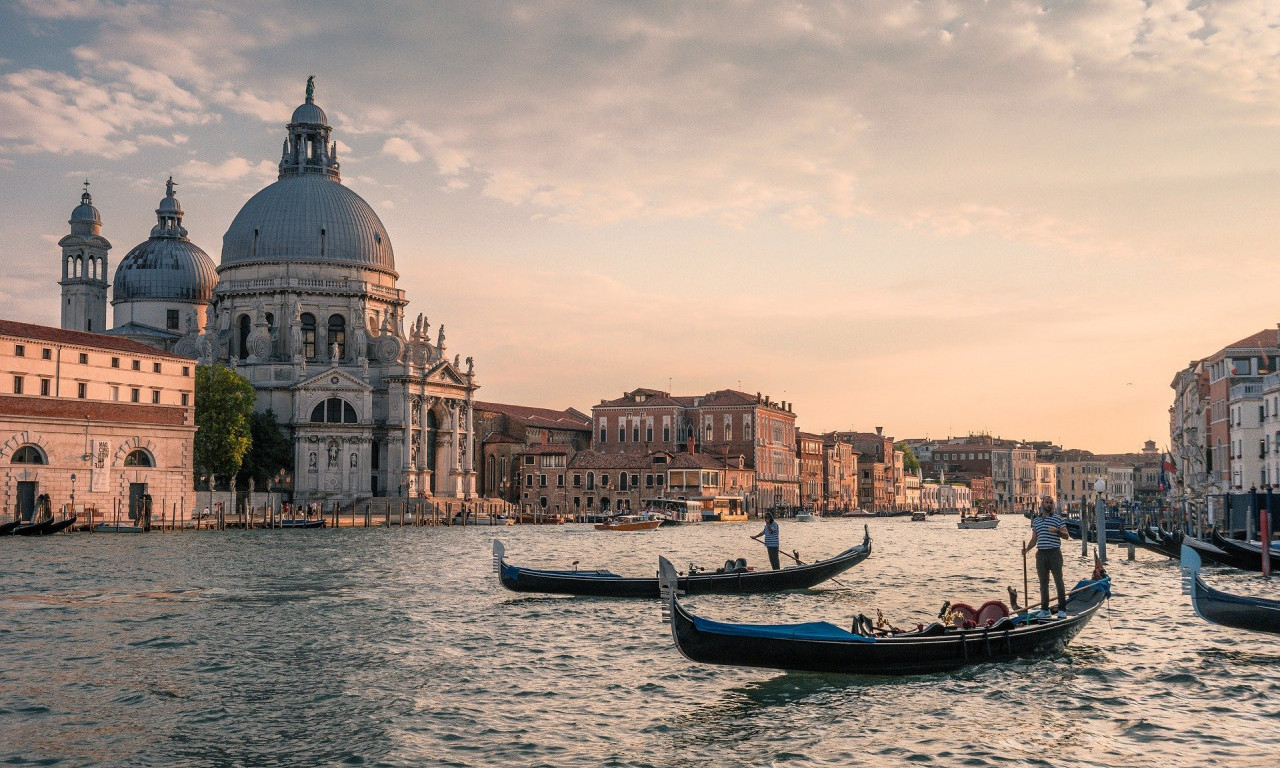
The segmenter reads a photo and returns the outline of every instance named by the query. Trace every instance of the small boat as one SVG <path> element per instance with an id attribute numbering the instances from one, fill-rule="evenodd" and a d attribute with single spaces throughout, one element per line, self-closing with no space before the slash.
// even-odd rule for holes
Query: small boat
<path id="1" fill-rule="evenodd" d="M 295 529 L 305 529 L 322 528 L 326 526 L 327 521 L 323 518 L 283 518 L 276 521 L 274 527 L 278 528 Z"/>
<path id="2" fill-rule="evenodd" d="M 997 527 L 999 521 L 997 516 L 987 513 L 964 517 L 963 515 L 957 525 L 958 529 L 993 529 Z"/>
<path id="3" fill-rule="evenodd" d="M 664 557 L 658 562 L 663 593 L 663 611 L 678 650 L 689 660 L 704 663 L 824 673 L 849 673 L 883 675 L 920 674 L 952 670 L 972 664 L 1005 661 L 1020 657 L 1044 657 L 1061 651 L 1087 624 L 1110 593 L 1110 577 L 1080 582 L 1068 597 L 1065 618 L 1031 619 L 1025 614 L 991 620 L 987 625 L 964 628 L 935 622 L 918 630 L 891 634 L 862 634 L 822 621 L 793 624 L 739 624 L 714 621 L 693 615 L 679 603 L 676 570 Z"/>
<path id="4" fill-rule="evenodd" d="M 800 512 L 795 515 L 794 520 L 797 522 L 816 522 L 821 518 L 809 512 Z"/>
<path id="5" fill-rule="evenodd" d="M 1123 519 L 1112 517 L 1105 518 L 1106 538 L 1108 543 L 1124 543 L 1123 533 L 1124 523 Z M 1080 518 L 1066 518 L 1065 523 L 1071 538 L 1077 541 L 1082 537 Z M 1088 521 L 1090 527 L 1089 540 L 1096 541 L 1096 537 L 1093 531 L 1094 518 L 1090 514 Z"/>
<path id="6" fill-rule="evenodd" d="M 8 523 L 0 524 L 0 536 L 8 535 L 12 535 L 12 532 L 21 524 L 21 520 L 16 519 Z"/>
<path id="7" fill-rule="evenodd" d="M 1220 549 L 1224 551 L 1231 560 L 1230 564 L 1240 569 L 1260 572 L 1262 568 L 1262 548 L 1260 543 L 1227 538 L 1216 530 L 1212 534 L 1213 543 Z M 1270 550 L 1270 559 L 1273 564 L 1280 565 L 1280 550 L 1272 543 Z"/>
<path id="8" fill-rule="evenodd" d="M 646 519 L 642 516 L 623 516 L 610 521 L 595 524 L 594 529 L 604 531 L 642 531 L 653 530 L 663 525 L 663 519 L 659 518 Z"/>
<path id="9" fill-rule="evenodd" d="M 36 536 L 47 535 L 63 531 L 73 525 L 77 519 L 75 514 L 57 521 L 51 517 L 36 522 L 32 522 L 17 526 L 12 530 L 13 535 L 24 536 Z"/>
<path id="10" fill-rule="evenodd" d="M 129 523 L 122 524 L 118 522 L 110 523 L 104 522 L 94 524 L 92 528 L 92 532 L 99 533 L 141 533 L 145 532 L 143 527 Z"/>
<path id="11" fill-rule="evenodd" d="M 750 570 L 744 560 L 735 561 L 732 568 L 722 568 L 715 571 L 691 569 L 692 573 L 678 577 L 681 588 L 694 594 L 766 593 L 813 587 L 844 572 L 866 559 L 872 553 L 869 532 L 864 525 L 864 541 L 826 560 L 774 570 Z M 612 597 L 656 597 L 659 593 L 658 577 L 624 577 L 606 570 L 562 571 L 532 569 L 506 564 L 504 545 L 495 539 L 493 546 L 494 571 L 499 574 L 501 584 L 512 591 Z"/>
<path id="12" fill-rule="evenodd" d="M 1200 576 L 1201 559 L 1194 548 L 1184 546 L 1181 551 L 1181 566 L 1183 574 L 1183 594 L 1190 594 L 1194 612 L 1205 621 L 1229 627 L 1273 634 L 1280 634 L 1280 601 L 1254 597 L 1234 595 L 1209 587 Z"/>
<path id="13" fill-rule="evenodd" d="M 923 511 L 917 511 L 912 513 L 911 514 L 911 521 L 927 521 L 927 513 Z"/>

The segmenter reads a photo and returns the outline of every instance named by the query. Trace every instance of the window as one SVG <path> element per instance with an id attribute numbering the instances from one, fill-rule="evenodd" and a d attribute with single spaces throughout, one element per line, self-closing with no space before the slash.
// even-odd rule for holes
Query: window
<path id="1" fill-rule="evenodd" d="M 621 443 L 626 443 L 626 429 L 625 424 L 620 423 L 618 431 L 619 441 Z"/>
<path id="2" fill-rule="evenodd" d="M 120 368 L 120 359 L 117 357 L 112 357 L 110 364 L 112 368 Z"/>
<path id="3" fill-rule="evenodd" d="M 626 473 L 620 473 L 619 476 L 618 489 L 621 491 L 627 490 L 627 479 L 628 477 Z"/>
<path id="4" fill-rule="evenodd" d="M 113 401 L 119 401 L 119 386 L 110 386 L 110 399 Z"/>
<path id="5" fill-rule="evenodd" d="M 89 357 L 87 353 L 80 353 L 78 358 L 80 364 L 89 364 Z"/>
<path id="6" fill-rule="evenodd" d="M 40 392 L 41 396 L 47 396 L 50 394 L 51 386 L 51 380 L 47 379 L 40 379 Z"/>
<path id="7" fill-rule="evenodd" d="M 655 476 L 655 482 L 658 487 L 662 487 L 664 484 L 664 476 L 660 474 Z"/>
<path id="8" fill-rule="evenodd" d="M 646 442 L 652 442 L 654 437 L 653 427 L 652 424 L 646 424 Z"/>
<path id="9" fill-rule="evenodd" d="M 669 425 L 664 424 L 663 429 L 663 442 L 667 443 L 671 442 L 670 429 Z"/>
<path id="10" fill-rule="evenodd" d="M 632 435 L 632 440 L 637 443 L 640 442 L 640 428 L 638 422 L 633 422 Z"/>
<path id="11" fill-rule="evenodd" d="M 52 350 L 45 347 L 42 351 L 42 359 L 47 360 L 52 360 Z"/>
<path id="12" fill-rule="evenodd" d="M 39 449 L 33 446 L 28 445 L 22 447 L 15 451 L 11 459 L 11 463 L 20 464 L 45 464 L 46 462 L 44 455 Z"/>
<path id="13" fill-rule="evenodd" d="M 526 487 L 533 487 L 533 474 L 526 474 L 525 479 L 525 483 Z"/>
<path id="14" fill-rule="evenodd" d="M 190 366 L 182 366 L 182 377 L 190 377 Z"/>
<path id="15" fill-rule="evenodd" d="M 152 398 L 151 402 L 154 404 L 159 404 L 161 394 L 160 390 L 152 390 Z"/>
<path id="16" fill-rule="evenodd" d="M 603 420 L 599 429 L 599 440 L 601 444 L 607 443 L 607 429 Z"/>
<path id="17" fill-rule="evenodd" d="M 588 472 L 586 479 L 586 490 L 594 490 L 595 486 L 595 477 L 593 472 Z"/>
<path id="18" fill-rule="evenodd" d="M 572 478 L 572 483 L 575 488 L 581 487 L 582 483 L 582 477 L 580 473 L 575 473 Z"/>
<path id="19" fill-rule="evenodd" d="M 126 457 L 124 461 L 124 466 L 129 467 L 150 467 L 154 466 L 151 456 L 145 451 L 141 449 L 137 449 L 130 452 Z"/>
<path id="20" fill-rule="evenodd" d="M 343 399 L 334 397 L 321 402 L 314 407 L 310 417 L 310 423 L 342 423 L 353 424 L 358 423 L 357 415 L 353 407 Z"/>
<path id="21" fill-rule="evenodd" d="M 654 483 L 654 476 L 651 474 L 645 474 L 645 484 L 646 488 L 651 488 Z"/>
<path id="22" fill-rule="evenodd" d="M 524 465 L 534 465 L 534 457 L 531 455 L 526 455 L 524 458 Z"/>
<path id="23" fill-rule="evenodd" d="M 140 388 L 131 388 L 131 401 L 135 403 L 140 402 Z"/>
<path id="24" fill-rule="evenodd" d="M 303 313 L 300 317 L 300 321 L 302 341 L 302 348 L 301 353 L 304 358 L 309 359 L 316 359 L 316 320 L 313 314 L 307 313 Z M 298 353 L 295 349 L 294 354 Z"/>
<path id="25" fill-rule="evenodd" d="M 564 474 L 557 474 L 557 487 L 562 488 L 565 486 L 564 480 Z"/>
<path id="26" fill-rule="evenodd" d="M 13 390 L 15 394 L 23 394 L 23 376 L 14 376 L 13 381 Z"/>
<path id="27" fill-rule="evenodd" d="M 328 322 L 326 348 L 326 353 L 331 354 L 336 343 L 337 346 L 336 359 L 345 359 L 345 319 L 342 315 L 335 314 L 330 317 Z"/>
<path id="28" fill-rule="evenodd" d="M 132 370 L 137 371 L 141 371 L 141 360 L 133 360 L 131 364 Z"/>
<path id="29" fill-rule="evenodd" d="M 153 362 L 153 373 L 158 373 L 156 374 L 162 373 L 162 364 L 158 362 Z"/>
<path id="30" fill-rule="evenodd" d="M 189 406 L 189 393 L 181 393 L 181 406 Z"/>
<path id="31" fill-rule="evenodd" d="M 248 315 L 240 315 L 239 321 L 238 346 L 238 355 L 239 359 L 247 359 L 249 354 L 248 347 L 248 342 L 251 331 L 251 321 Z"/>
<path id="32" fill-rule="evenodd" d="M 77 398 L 83 399 L 87 398 L 87 383 L 81 382 L 77 384 Z"/>
<path id="33" fill-rule="evenodd" d="M 166 328 L 170 330 L 177 330 L 179 327 L 179 311 L 175 309 L 170 309 L 166 311 Z"/>
<path id="34" fill-rule="evenodd" d="M 547 487 L 547 476 L 544 474 L 539 474 L 539 487 Z"/>
<path id="35" fill-rule="evenodd" d="M 16 357 L 25 357 L 25 346 L 21 344 L 17 344 L 15 347 L 15 351 L 14 353 Z"/>

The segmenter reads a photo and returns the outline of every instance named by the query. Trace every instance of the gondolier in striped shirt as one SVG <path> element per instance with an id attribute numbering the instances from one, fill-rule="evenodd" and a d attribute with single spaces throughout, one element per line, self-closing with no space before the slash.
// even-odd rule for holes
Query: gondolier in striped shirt
<path id="1" fill-rule="evenodd" d="M 1061 539 L 1070 538 L 1064 519 L 1054 512 L 1054 500 L 1046 495 L 1042 501 L 1039 513 L 1031 522 L 1032 536 L 1024 551 L 1024 555 L 1032 549 L 1036 548 L 1036 569 L 1039 578 L 1042 608 L 1040 616 L 1049 616 L 1049 574 L 1053 575 L 1057 591 L 1059 609 L 1057 614 L 1059 618 L 1065 618 L 1066 598 L 1063 577 L 1063 560 L 1061 548 Z"/>
<path id="2" fill-rule="evenodd" d="M 779 557 L 779 527 L 774 518 L 772 512 L 765 512 L 765 525 L 761 532 L 750 538 L 758 540 L 763 536 L 763 542 L 767 549 L 771 565 L 773 570 L 779 570 L 780 566 Z"/>

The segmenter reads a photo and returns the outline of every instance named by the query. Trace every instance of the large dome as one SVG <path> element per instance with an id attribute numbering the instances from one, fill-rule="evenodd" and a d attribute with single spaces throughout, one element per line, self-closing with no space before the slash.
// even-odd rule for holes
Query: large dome
<path id="1" fill-rule="evenodd" d="M 174 194 L 174 184 L 171 177 L 166 184 L 166 194 L 156 211 L 158 224 L 152 229 L 151 237 L 131 250 L 118 265 L 113 282 L 113 303 L 133 301 L 166 301 L 173 300 L 203 303 L 209 300 L 217 281 L 216 269 L 211 258 L 201 249 L 187 239 L 187 231 L 182 225 L 183 211 Z"/>
<path id="2" fill-rule="evenodd" d="M 360 196 L 339 182 L 321 174 L 284 176 L 249 199 L 235 217 L 224 237 L 221 267 L 244 263 L 285 261 L 332 262 L 366 266 L 395 273 L 394 255 L 386 230 L 376 213 Z"/>

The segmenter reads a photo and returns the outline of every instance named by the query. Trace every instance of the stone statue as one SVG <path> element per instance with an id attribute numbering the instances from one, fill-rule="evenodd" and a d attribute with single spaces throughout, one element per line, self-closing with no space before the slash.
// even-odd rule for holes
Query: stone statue
<path id="1" fill-rule="evenodd" d="M 350 467 L 354 469 L 358 467 L 358 458 L 357 453 L 352 452 L 349 458 Z"/>
<path id="2" fill-rule="evenodd" d="M 336 341 L 331 345 L 330 356 L 330 362 L 336 365 L 339 361 L 339 346 Z"/>
<path id="3" fill-rule="evenodd" d="M 455 370 L 459 370 L 461 361 L 460 358 L 460 354 L 456 354 L 453 362 L 453 366 Z"/>
<path id="4" fill-rule="evenodd" d="M 357 361 L 364 361 L 367 357 L 367 311 L 362 300 L 359 307 L 353 309 L 353 324 L 351 341 Z"/>
<path id="5" fill-rule="evenodd" d="M 436 346 L 440 355 L 443 355 L 445 348 L 445 327 L 442 323 L 438 331 L 438 337 Z"/>
<path id="6" fill-rule="evenodd" d="M 474 366 L 473 359 L 470 355 L 467 359 L 466 357 L 467 369 L 466 374 L 469 378 L 473 376 Z"/>
<path id="7" fill-rule="evenodd" d="M 337 464 L 339 456 L 339 447 L 337 441 L 332 441 L 328 447 L 328 466 L 331 468 Z"/>
<path id="8" fill-rule="evenodd" d="M 187 334 L 191 335 L 195 335 L 199 333 L 197 314 L 194 309 L 189 309 L 187 315 L 187 323 L 186 321 Z"/>
<path id="9" fill-rule="evenodd" d="M 313 471 L 317 470 L 317 453 L 313 451 L 309 455 L 308 469 Z"/>
<path id="10" fill-rule="evenodd" d="M 306 101 L 309 103 L 313 101 L 314 89 L 314 74 L 308 77 L 306 85 Z"/>
<path id="11" fill-rule="evenodd" d="M 301 326 L 301 310 L 300 303 L 296 299 L 291 302 L 290 314 L 292 317 L 292 321 L 290 329 L 290 351 L 292 359 L 295 363 L 303 361 L 303 342 Z"/>

